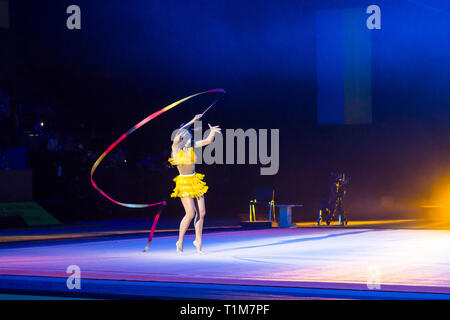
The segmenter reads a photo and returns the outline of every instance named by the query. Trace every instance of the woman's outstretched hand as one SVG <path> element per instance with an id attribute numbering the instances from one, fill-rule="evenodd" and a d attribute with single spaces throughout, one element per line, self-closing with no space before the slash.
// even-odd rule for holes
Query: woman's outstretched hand
<path id="1" fill-rule="evenodd" d="M 204 115 L 200 114 L 196 114 L 198 115 L 195 115 L 193 121 L 198 121 L 196 120 L 202 119 L 200 118 Z"/>
<path id="2" fill-rule="evenodd" d="M 213 133 L 220 132 L 221 130 L 222 129 L 218 126 L 212 126 L 208 123 L 209 128 L 212 134 Z"/>
<path id="3" fill-rule="evenodd" d="M 199 141 L 195 141 L 195 147 L 199 148 L 210 144 L 214 139 L 215 133 L 217 133 L 221 131 L 221 128 L 218 126 L 212 126 L 208 123 L 209 128 L 210 130 L 209 134 L 207 138 Z"/>

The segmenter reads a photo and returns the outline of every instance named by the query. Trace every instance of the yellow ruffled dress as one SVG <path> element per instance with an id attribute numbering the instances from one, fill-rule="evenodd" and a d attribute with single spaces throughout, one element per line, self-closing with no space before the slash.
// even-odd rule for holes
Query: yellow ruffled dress
<path id="1" fill-rule="evenodd" d="M 178 197 L 182 198 L 185 197 L 196 198 L 201 196 L 207 192 L 208 188 L 203 180 L 205 174 L 195 173 L 195 172 L 189 175 L 179 175 L 173 179 L 176 185 L 170 197 Z M 188 152 L 184 152 L 182 148 L 178 153 L 174 158 L 175 159 L 169 158 L 168 160 L 170 164 L 175 166 L 184 165 L 190 165 L 194 164 L 196 159 L 195 156 L 194 148 L 190 147 Z"/>

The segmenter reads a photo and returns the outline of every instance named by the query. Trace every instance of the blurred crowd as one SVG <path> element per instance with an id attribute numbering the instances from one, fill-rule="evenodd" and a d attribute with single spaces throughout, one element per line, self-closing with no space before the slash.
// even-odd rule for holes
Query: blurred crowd
<path id="1" fill-rule="evenodd" d="M 111 141 L 104 141 L 95 131 L 84 128 L 74 130 L 59 128 L 54 123 L 58 120 L 52 107 L 32 106 L 16 103 L 0 89 L 0 153 L 1 157 L 0 170 L 14 168 L 13 159 L 8 159 L 6 149 L 13 147 L 22 146 L 28 148 L 28 152 L 35 153 L 51 153 L 55 154 L 62 153 L 71 154 L 78 159 L 78 167 L 91 166 Z M 119 146 L 104 160 L 103 166 L 112 167 L 130 166 L 155 170 L 160 170 L 164 168 L 163 163 L 167 161 L 168 153 L 155 156 L 143 155 L 129 158 L 127 149 Z M 26 162 L 32 167 L 33 163 Z"/>
<path id="2" fill-rule="evenodd" d="M 82 125 L 77 129 L 64 128 L 60 121 L 64 118 L 51 107 L 33 106 L 17 103 L 0 90 L 0 170 L 14 170 L 31 169 L 33 173 L 33 199 L 38 200 L 56 200 L 85 202 L 96 203 L 105 206 L 105 201 L 97 201 L 101 197 L 90 187 L 89 173 L 93 164 L 113 140 L 112 134 L 89 129 Z M 120 168 L 131 169 L 143 169 L 135 172 L 150 171 L 165 171 L 168 166 L 169 151 L 164 151 L 159 154 L 140 154 L 134 150 L 130 154 L 126 147 L 118 145 L 102 162 L 102 169 Z M 108 210 L 104 208 L 96 208 L 98 212 Z M 105 183 L 110 185 L 114 183 Z"/>

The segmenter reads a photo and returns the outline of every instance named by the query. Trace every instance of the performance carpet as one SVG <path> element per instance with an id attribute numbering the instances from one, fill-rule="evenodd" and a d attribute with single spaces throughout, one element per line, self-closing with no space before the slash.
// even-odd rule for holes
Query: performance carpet
<path id="1" fill-rule="evenodd" d="M 343 228 L 270 228 L 272 229 L 220 231 L 204 233 L 204 255 L 197 254 L 193 245 L 194 236 L 191 232 L 186 236 L 183 255 L 177 254 L 175 248 L 176 234 L 157 234 L 152 243 L 149 252 L 142 252 L 146 242 L 146 235 L 131 237 L 118 236 L 113 238 L 60 240 L 2 244 L 0 248 L 0 292 L 9 293 L 35 294 L 39 296 L 105 298 L 224 299 L 450 299 L 450 230 L 442 230 Z M 68 277 L 67 268 L 73 265 L 80 267 L 80 289 L 69 289 L 67 285 Z"/>

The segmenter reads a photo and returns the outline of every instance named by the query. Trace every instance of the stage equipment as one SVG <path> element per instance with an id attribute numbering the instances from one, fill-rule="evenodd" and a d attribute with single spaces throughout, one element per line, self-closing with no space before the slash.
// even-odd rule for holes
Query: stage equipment
<path id="1" fill-rule="evenodd" d="M 254 190 L 254 199 L 250 200 L 249 205 L 249 211 L 250 217 L 249 222 L 242 222 L 241 225 L 247 227 L 252 224 L 260 224 L 260 227 L 267 227 L 266 225 L 283 227 L 284 228 L 293 226 L 292 221 L 292 207 L 303 207 L 303 204 L 275 204 L 275 190 L 268 188 L 259 188 Z M 255 207 L 257 204 L 269 207 L 269 220 L 256 220 Z M 276 218 L 276 210 L 277 206 L 279 209 L 279 221 L 277 225 Z"/>
<path id="2" fill-rule="evenodd" d="M 274 195 L 275 191 L 270 188 L 257 188 L 254 192 L 254 196 L 252 200 L 249 201 L 249 216 L 250 214 L 249 221 L 252 222 L 256 222 L 256 218 L 255 205 L 262 205 L 264 206 L 269 205 L 269 221 L 272 222 L 272 215 L 275 222 Z"/>
<path id="3" fill-rule="evenodd" d="M 292 223 L 292 208 L 295 207 L 303 207 L 303 205 L 301 204 L 285 204 L 283 205 L 275 205 L 275 206 L 280 208 L 279 219 L 280 219 L 279 223 L 279 227 L 284 228 L 288 228 L 296 225 Z"/>
<path id="4" fill-rule="evenodd" d="M 341 172 L 337 173 L 331 173 L 329 198 L 322 199 L 319 205 L 319 213 L 318 226 L 322 225 L 324 221 L 328 226 L 333 221 L 337 219 L 340 226 L 347 225 L 348 221 L 347 217 L 345 213 L 343 201 L 344 197 L 347 193 L 347 188 L 349 184 L 349 180 L 346 174 Z"/>

